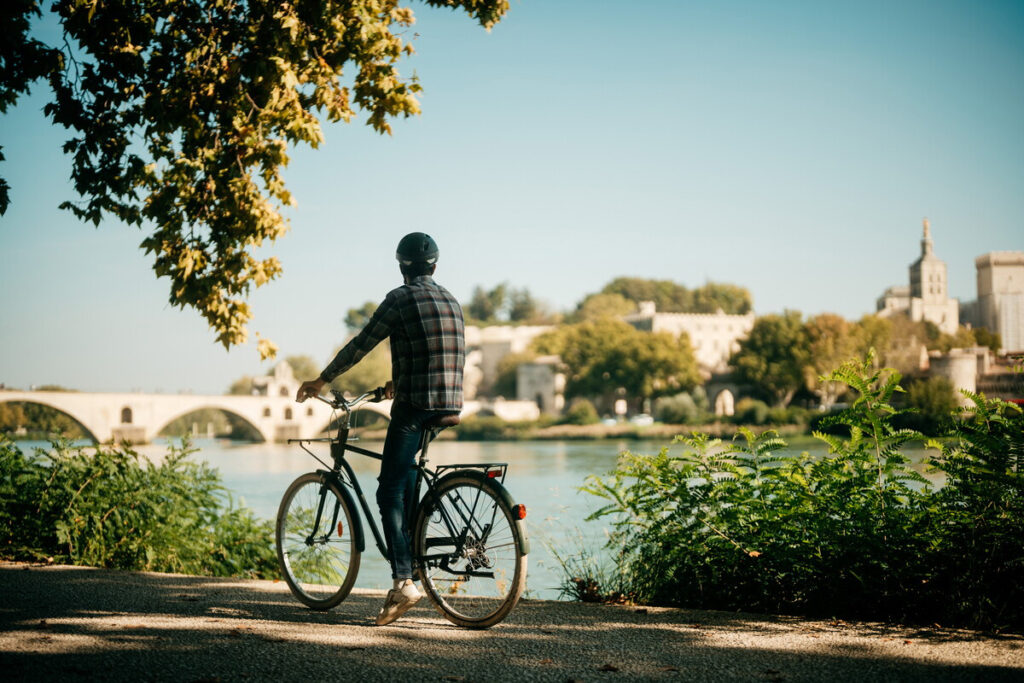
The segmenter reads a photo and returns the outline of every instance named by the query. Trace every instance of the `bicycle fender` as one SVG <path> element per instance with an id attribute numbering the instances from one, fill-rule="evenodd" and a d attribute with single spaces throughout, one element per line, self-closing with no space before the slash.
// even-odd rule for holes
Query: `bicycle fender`
<path id="1" fill-rule="evenodd" d="M 464 470 L 458 470 L 445 475 L 437 481 L 436 486 L 441 487 L 447 480 L 451 479 L 467 477 L 478 480 L 482 486 L 489 488 L 511 509 L 515 506 L 514 499 L 505 487 L 491 478 L 487 477 L 485 473 L 475 470 L 468 469 Z M 529 554 L 529 541 L 524 520 L 513 520 L 518 530 L 519 550 L 524 556 Z"/>
<path id="2" fill-rule="evenodd" d="M 357 550 L 361 553 L 365 550 L 365 539 L 360 512 L 354 500 L 350 491 L 344 486 L 339 486 L 332 483 L 331 486 L 341 497 L 352 512 L 352 531 L 356 545 Z M 323 476 L 321 481 L 326 483 Z"/>

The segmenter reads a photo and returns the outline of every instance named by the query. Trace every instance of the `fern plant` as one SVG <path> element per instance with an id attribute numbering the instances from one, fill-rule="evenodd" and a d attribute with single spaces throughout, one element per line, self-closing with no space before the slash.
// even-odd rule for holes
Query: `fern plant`
<path id="1" fill-rule="evenodd" d="M 967 392 L 972 405 L 962 411 L 950 438 L 930 442 L 939 451 L 932 463 L 946 474 L 946 485 L 938 492 L 929 528 L 934 544 L 933 572 L 921 601 L 925 608 L 940 604 L 952 619 L 970 626 L 994 629 L 1024 625 L 1024 415 L 1017 405 Z"/>
<path id="2" fill-rule="evenodd" d="M 217 471 L 189 457 L 192 451 L 187 443 L 173 447 L 158 466 L 127 447 L 79 448 L 62 441 L 54 442 L 50 450 L 37 449 L 33 455 L 25 455 L 11 442 L 0 435 L 0 557 L 9 559 L 42 560 L 113 568 L 176 572 L 207 575 L 267 577 L 277 575 L 270 523 L 255 518 L 249 509 L 237 507 L 224 489 Z"/>
<path id="3" fill-rule="evenodd" d="M 845 428 L 846 438 L 819 433 L 831 452 L 824 458 L 780 453 L 787 446 L 777 433 L 740 430 L 737 441 L 727 444 L 700 434 L 676 439 L 685 449 L 674 455 L 668 446 L 652 457 L 626 453 L 609 478 L 590 478 L 583 490 L 609 501 L 593 516 L 613 516 L 618 531 L 613 552 L 623 556 L 619 584 L 629 585 L 636 596 L 656 603 L 709 608 L 899 617 L 907 612 L 901 595 L 921 579 L 922 568 L 914 559 L 927 550 L 927 542 L 915 531 L 927 507 L 928 483 L 912 469 L 900 449 L 921 435 L 893 427 L 892 397 L 899 389 L 899 375 L 889 370 L 876 370 L 872 358 L 846 364 L 823 380 L 844 382 L 858 394 L 855 402 L 834 420 Z"/>

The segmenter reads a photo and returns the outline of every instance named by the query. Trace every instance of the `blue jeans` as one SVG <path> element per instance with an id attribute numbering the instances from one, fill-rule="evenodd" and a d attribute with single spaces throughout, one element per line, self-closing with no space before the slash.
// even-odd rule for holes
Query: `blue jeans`
<path id="1" fill-rule="evenodd" d="M 391 417 L 383 449 L 381 468 L 376 496 L 380 511 L 393 579 L 403 579 L 412 578 L 412 564 L 411 535 L 407 511 L 415 505 L 415 486 L 416 478 L 415 461 L 427 423 L 446 412 L 424 410 L 403 402 L 395 402 L 392 407 Z"/>

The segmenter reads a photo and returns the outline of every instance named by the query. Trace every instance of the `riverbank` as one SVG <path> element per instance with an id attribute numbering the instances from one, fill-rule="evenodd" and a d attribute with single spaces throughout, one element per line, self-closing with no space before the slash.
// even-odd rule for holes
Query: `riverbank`
<path id="1" fill-rule="evenodd" d="M 507 621 L 488 631 L 470 631 L 452 626 L 428 604 L 419 605 L 392 626 L 376 627 L 371 624 L 384 592 L 357 590 L 336 609 L 323 613 L 307 610 L 292 598 L 283 582 L 207 578 L 74 567 L 0 563 L 0 586 L 5 597 L 0 612 L 0 668 L 8 680 L 205 681 L 279 680 L 444 681 L 690 680 L 695 681 L 1012 681 L 1024 677 L 1024 636 L 993 636 L 971 631 L 936 628 L 921 629 L 875 624 L 663 608 L 644 608 L 530 600 L 521 601 Z"/>
<path id="2" fill-rule="evenodd" d="M 524 423 L 506 422 L 493 418 L 468 418 L 457 428 L 440 433 L 440 440 L 479 441 L 580 441 L 627 440 L 658 441 L 668 445 L 676 435 L 687 435 L 697 432 L 728 440 L 736 436 L 743 425 L 719 422 L 707 424 L 695 425 L 657 423 L 649 425 L 635 425 L 630 423 L 581 425 L 564 424 L 548 425 L 530 422 Z M 785 438 L 809 437 L 806 425 L 745 426 L 757 434 L 771 428 Z M 371 441 L 384 439 L 386 429 L 358 431 L 360 438 Z"/>

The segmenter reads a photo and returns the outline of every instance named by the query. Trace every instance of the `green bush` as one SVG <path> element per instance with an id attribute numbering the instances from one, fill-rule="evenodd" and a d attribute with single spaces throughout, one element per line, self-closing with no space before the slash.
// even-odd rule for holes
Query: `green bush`
<path id="1" fill-rule="evenodd" d="M 216 576 L 276 577 L 277 567 L 270 523 L 256 519 L 248 509 L 236 508 L 221 484 L 218 471 L 189 459 L 189 446 L 173 447 L 158 466 L 126 447 L 73 448 L 65 442 L 54 442 L 50 451 L 37 449 L 33 455 L 24 455 L 12 442 L 0 437 L 0 557 L 19 560 L 40 560 L 121 569 L 145 570 Z"/>
<path id="2" fill-rule="evenodd" d="M 538 429 L 553 424 L 553 419 L 544 416 L 540 420 L 506 421 L 496 416 L 481 416 L 473 415 L 464 419 L 455 431 L 455 435 L 458 440 L 476 441 L 489 440 L 520 440 L 528 438 Z"/>
<path id="3" fill-rule="evenodd" d="M 566 414 L 564 422 L 568 424 L 585 426 L 600 422 L 600 417 L 592 402 L 586 399 L 581 399 L 574 402 Z"/>
<path id="4" fill-rule="evenodd" d="M 503 437 L 505 430 L 505 421 L 495 416 L 474 416 L 465 417 L 455 431 L 457 440 L 498 440 Z"/>
<path id="5" fill-rule="evenodd" d="M 761 400 L 749 398 L 744 398 L 736 403 L 732 420 L 735 424 L 748 425 L 764 425 L 768 420 L 769 410 L 769 406 Z"/>
<path id="6" fill-rule="evenodd" d="M 658 421 L 671 424 L 697 424 L 703 421 L 703 414 L 693 397 L 689 394 L 684 392 L 670 397 L 662 397 L 655 400 L 654 405 L 654 416 Z"/>
<path id="7" fill-rule="evenodd" d="M 685 446 L 680 454 L 668 446 L 652 457 L 626 453 L 608 478 L 590 478 L 583 490 L 608 502 L 591 517 L 612 516 L 616 530 L 607 546 L 613 557 L 622 557 L 606 591 L 590 578 L 566 575 L 563 589 L 571 595 L 582 586 L 591 597 L 604 594 L 627 595 L 638 602 L 708 609 L 742 610 L 997 628 L 1024 629 L 1024 420 L 1016 406 L 976 397 L 973 416 L 957 424 L 950 440 L 932 445 L 943 449 L 934 464 L 947 474 L 946 485 L 937 491 L 910 467 L 902 448 L 922 435 L 893 425 L 902 412 L 892 407 L 892 397 L 901 390 L 896 372 L 874 370 L 871 357 L 866 362 L 849 362 L 829 376 L 852 387 L 857 397 L 849 408 L 820 422 L 846 436 L 815 432 L 829 446 L 830 456 L 778 455 L 785 444 L 772 430 L 757 436 L 743 428 L 741 442 L 727 443 L 699 434 L 675 440 Z"/>
<path id="8" fill-rule="evenodd" d="M 896 417 L 896 424 L 917 430 L 930 436 L 936 436 L 943 432 L 957 407 L 957 396 L 953 385 L 947 378 L 936 376 L 910 383 L 907 387 L 905 405 L 909 411 Z"/>
<path id="9" fill-rule="evenodd" d="M 946 474 L 946 485 L 937 491 L 927 519 L 932 546 L 929 556 L 931 573 L 921 595 L 921 611 L 935 610 L 936 621 L 951 613 L 952 621 L 987 628 L 1024 627 L 1024 417 L 1019 407 L 973 394 L 973 406 L 962 419 L 953 423 L 950 438 L 930 441 L 928 445 L 941 451 L 933 463 Z"/>

